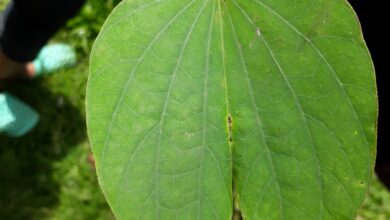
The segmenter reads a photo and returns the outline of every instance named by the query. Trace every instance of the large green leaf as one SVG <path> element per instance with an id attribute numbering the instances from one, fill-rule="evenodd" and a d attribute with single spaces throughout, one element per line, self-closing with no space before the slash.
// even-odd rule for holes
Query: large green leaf
<path id="1" fill-rule="evenodd" d="M 88 131 L 96 161 L 98 177 L 108 201 L 118 219 L 232 219 L 234 202 L 241 210 L 243 219 L 352 219 L 363 200 L 371 177 L 375 154 L 377 108 L 374 70 L 353 10 L 344 0 L 124 0 L 108 19 L 95 44 L 91 57 L 91 70 L 87 94 Z"/>

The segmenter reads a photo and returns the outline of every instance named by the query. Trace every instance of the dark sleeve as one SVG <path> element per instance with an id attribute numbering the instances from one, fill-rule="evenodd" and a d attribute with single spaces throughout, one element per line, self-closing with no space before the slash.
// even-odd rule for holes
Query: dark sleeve
<path id="1" fill-rule="evenodd" d="M 10 3 L 2 15 L 0 27 L 0 44 L 3 52 L 10 58 L 16 61 L 25 62 L 33 60 L 40 50 L 55 33 L 57 31 L 64 25 L 67 20 L 77 14 L 84 2 L 84 0 L 15 0 Z"/>

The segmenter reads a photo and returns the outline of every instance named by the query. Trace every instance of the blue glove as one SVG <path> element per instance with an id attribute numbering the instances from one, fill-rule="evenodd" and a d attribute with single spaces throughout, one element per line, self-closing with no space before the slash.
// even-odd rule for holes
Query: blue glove
<path id="1" fill-rule="evenodd" d="M 39 76 L 45 74 L 54 72 L 58 70 L 66 67 L 70 67 L 76 64 L 76 54 L 72 47 L 66 44 L 49 44 L 42 49 L 35 60 L 32 62 L 35 68 L 36 76 Z"/>
<path id="2" fill-rule="evenodd" d="M 0 93 L 0 132 L 4 132 L 7 135 L 13 137 L 20 137 L 24 135 L 30 131 L 35 127 L 39 120 L 39 114 L 29 106 L 15 97 L 6 92 L 4 93 Z"/>

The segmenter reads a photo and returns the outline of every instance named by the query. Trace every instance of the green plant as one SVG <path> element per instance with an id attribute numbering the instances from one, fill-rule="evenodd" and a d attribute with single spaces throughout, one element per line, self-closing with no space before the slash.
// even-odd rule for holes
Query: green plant
<path id="1" fill-rule="evenodd" d="M 91 55 L 90 76 L 87 91 L 87 122 L 89 136 L 95 156 L 99 180 L 106 197 L 116 217 L 120 219 L 299 219 L 352 219 L 363 202 L 371 179 L 375 153 L 377 106 L 374 70 L 354 12 L 345 0 L 304 0 L 296 1 L 272 0 L 124 0 L 114 11 L 106 22 L 97 40 Z"/>

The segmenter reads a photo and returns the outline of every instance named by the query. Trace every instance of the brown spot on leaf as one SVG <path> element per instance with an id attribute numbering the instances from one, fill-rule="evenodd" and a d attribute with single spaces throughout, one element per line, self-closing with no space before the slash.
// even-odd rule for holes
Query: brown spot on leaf
<path id="1" fill-rule="evenodd" d="M 232 142 L 233 142 L 232 133 L 232 126 L 233 120 L 231 115 L 229 112 L 228 116 L 227 120 L 228 120 L 229 137 L 229 141 Z"/>

